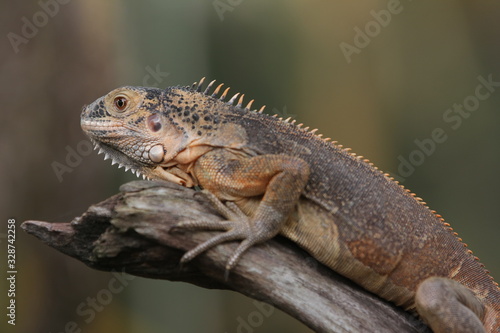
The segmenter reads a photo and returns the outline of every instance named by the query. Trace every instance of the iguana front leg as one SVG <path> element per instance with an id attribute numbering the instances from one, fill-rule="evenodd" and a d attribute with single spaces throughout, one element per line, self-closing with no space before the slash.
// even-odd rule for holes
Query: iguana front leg
<path id="1" fill-rule="evenodd" d="M 195 221 L 176 224 L 175 228 L 222 230 L 227 232 L 216 236 L 188 251 L 181 260 L 181 264 L 187 262 L 212 247 L 227 241 L 242 240 L 239 246 L 226 265 L 226 271 L 231 270 L 237 263 L 243 253 L 252 246 L 265 241 L 277 235 L 290 214 L 296 205 L 309 177 L 309 166 L 305 161 L 299 158 L 283 155 L 263 155 L 248 157 L 222 149 L 216 149 L 200 157 L 197 161 L 192 172 L 215 207 L 227 220 L 222 222 Z M 252 216 L 248 216 L 241 211 L 234 202 L 240 202 L 248 198 L 254 197 L 264 195 L 255 212 Z M 225 206 L 221 200 L 227 201 Z"/>

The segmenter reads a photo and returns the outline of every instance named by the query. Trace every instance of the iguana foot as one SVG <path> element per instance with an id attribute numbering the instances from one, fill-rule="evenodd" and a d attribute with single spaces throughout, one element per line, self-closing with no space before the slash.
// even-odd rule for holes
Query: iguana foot
<path id="1" fill-rule="evenodd" d="M 228 201 L 225 203 L 221 202 L 215 195 L 208 191 L 204 190 L 202 192 L 209 200 L 219 213 L 227 219 L 226 221 L 189 221 L 176 224 L 172 230 L 180 229 L 197 230 L 222 230 L 226 232 L 213 237 L 185 253 L 180 261 L 181 265 L 190 261 L 200 254 L 215 246 L 229 241 L 242 240 L 238 247 L 231 256 L 226 265 L 226 276 L 231 269 L 235 267 L 244 252 L 252 246 L 269 239 L 275 236 L 279 232 L 279 227 L 275 230 L 259 227 L 262 223 L 253 219 L 245 214 L 234 202 Z"/>
<path id="2" fill-rule="evenodd" d="M 470 290 L 463 285 L 451 279 L 440 277 L 431 277 L 422 282 L 417 290 L 415 299 L 418 313 L 429 325 L 435 333 L 458 333 L 462 332 L 473 333 L 484 333 L 486 332 L 481 321 L 484 315 L 484 306 Z"/>

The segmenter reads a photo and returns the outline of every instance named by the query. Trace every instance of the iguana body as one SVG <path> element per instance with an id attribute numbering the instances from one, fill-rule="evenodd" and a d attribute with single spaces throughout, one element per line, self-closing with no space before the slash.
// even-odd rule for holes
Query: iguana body
<path id="1" fill-rule="evenodd" d="M 217 99 L 220 85 L 213 94 L 209 95 L 211 84 L 202 94 L 201 83 L 192 87 L 174 87 L 163 90 L 153 88 L 127 87 L 116 89 L 85 108 L 81 120 L 82 128 L 101 149 L 116 162 L 150 178 L 160 178 L 190 187 L 196 185 L 201 186 L 215 206 L 229 220 L 217 224 L 200 221 L 181 224 L 180 228 L 226 230 L 187 253 L 181 261 L 186 262 L 215 245 L 232 240 L 242 240 L 226 269 L 234 267 L 245 249 L 281 234 L 294 241 L 322 263 L 379 296 L 421 316 L 435 332 L 500 332 L 500 289 L 483 267 L 440 216 L 428 209 L 422 201 L 367 161 L 328 141 L 294 123 L 241 107 L 242 97 L 234 107 L 236 96 L 227 103 L 223 102 L 227 90 Z"/>

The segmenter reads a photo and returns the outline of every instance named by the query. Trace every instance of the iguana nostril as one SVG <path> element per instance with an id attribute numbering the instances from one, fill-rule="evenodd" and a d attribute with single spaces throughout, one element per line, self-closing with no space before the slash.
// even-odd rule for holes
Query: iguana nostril
<path id="1" fill-rule="evenodd" d="M 149 151 L 149 156 L 150 160 L 156 163 L 163 161 L 164 155 L 164 149 L 162 145 L 154 145 Z"/>

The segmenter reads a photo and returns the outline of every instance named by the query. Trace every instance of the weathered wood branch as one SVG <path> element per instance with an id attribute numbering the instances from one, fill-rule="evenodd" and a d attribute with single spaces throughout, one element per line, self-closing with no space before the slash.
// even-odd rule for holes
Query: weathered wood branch
<path id="1" fill-rule="evenodd" d="M 279 237 L 249 250 L 226 281 L 224 277 L 224 268 L 227 260 L 236 246 L 236 242 L 218 246 L 183 267 L 179 267 L 179 259 L 185 251 L 213 236 L 213 232 L 170 232 L 171 227 L 178 222 L 189 220 L 222 220 L 202 195 L 196 195 L 195 191 L 164 182 L 136 181 L 122 186 L 120 193 L 98 204 L 91 206 L 86 213 L 69 223 L 52 223 L 37 221 L 27 221 L 21 225 L 23 229 L 58 250 L 83 262 L 93 268 L 106 271 L 125 271 L 131 274 L 145 277 L 188 282 L 202 287 L 234 290 L 253 298 L 264 301 L 288 313 L 317 332 L 430 332 L 421 322 L 407 313 L 365 291 L 322 265 L 291 242 Z"/>

